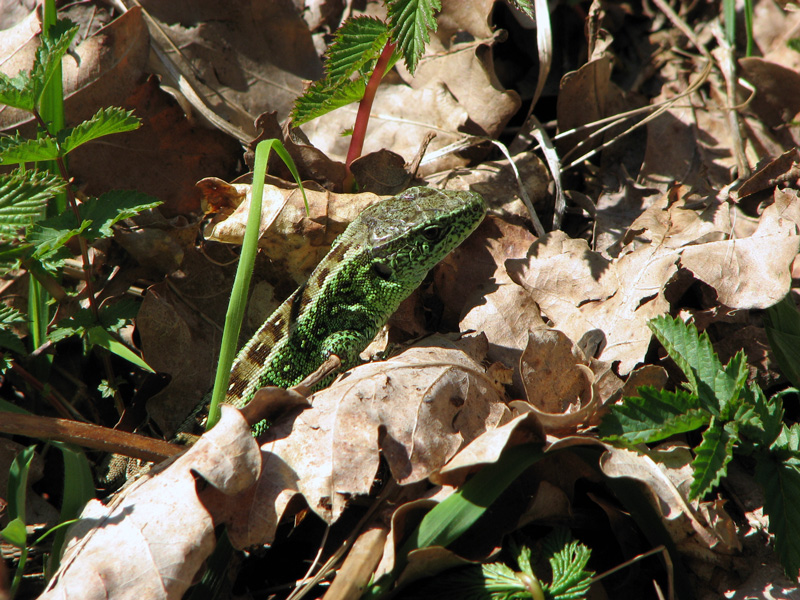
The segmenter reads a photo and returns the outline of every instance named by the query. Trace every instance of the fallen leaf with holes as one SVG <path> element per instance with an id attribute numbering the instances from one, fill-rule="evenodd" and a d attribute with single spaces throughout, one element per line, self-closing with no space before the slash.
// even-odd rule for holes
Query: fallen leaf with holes
<path id="1" fill-rule="evenodd" d="M 483 433 L 501 424 L 509 415 L 503 399 L 478 363 L 464 352 L 461 345 L 439 335 L 426 339 L 427 345 L 417 345 L 388 361 L 362 365 L 311 398 L 312 408 L 275 423 L 261 440 L 264 468 L 251 507 L 242 510 L 243 518 L 229 530 L 233 543 L 242 547 L 271 541 L 290 500 L 301 493 L 309 507 L 328 523 L 337 520 L 351 496 L 370 493 L 382 454 L 396 482 L 405 484 L 421 481 L 443 466 L 464 446 Z"/>

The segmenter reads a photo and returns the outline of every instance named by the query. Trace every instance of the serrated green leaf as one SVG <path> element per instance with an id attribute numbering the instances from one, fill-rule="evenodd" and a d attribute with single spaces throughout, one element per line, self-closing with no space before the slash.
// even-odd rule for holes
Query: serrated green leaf
<path id="1" fill-rule="evenodd" d="M 65 184 L 61 179 L 46 172 L 17 169 L 10 173 L 0 175 L 0 239 L 4 238 L 8 239 L 16 237 L 18 230 L 29 225 L 44 214 L 48 199 L 64 189 Z"/>
<path id="2" fill-rule="evenodd" d="M 45 225 L 45 221 L 35 223 L 29 230 L 27 237 L 28 241 L 32 243 L 35 248 L 33 257 L 39 260 L 45 260 L 50 259 L 56 255 L 73 237 L 80 234 L 84 231 L 91 225 L 90 221 L 84 220 L 79 226 L 69 229 L 64 229 L 52 228 Z"/>
<path id="3" fill-rule="evenodd" d="M 62 153 L 66 154 L 81 145 L 95 139 L 105 136 L 137 129 L 141 124 L 139 119 L 133 116 L 133 112 L 114 107 L 110 107 L 100 110 L 89 119 L 70 129 L 64 131 L 59 136 Z"/>
<path id="4" fill-rule="evenodd" d="M 29 73 L 20 72 L 15 77 L 10 77 L 3 73 L 0 73 L 0 104 L 7 105 L 16 108 L 32 112 L 35 106 L 35 101 L 30 78 Z"/>
<path id="5" fill-rule="evenodd" d="M 783 425 L 779 434 L 772 445 L 771 450 L 777 453 L 783 458 L 788 458 L 800 454 L 800 424 L 795 423 L 788 427 Z"/>
<path id="6" fill-rule="evenodd" d="M 302 96 L 296 100 L 292 114 L 293 125 L 300 125 L 326 114 L 331 111 L 362 99 L 366 88 L 366 82 L 362 77 L 352 81 L 344 80 L 331 88 L 328 79 L 318 81 L 311 85 Z"/>
<path id="7" fill-rule="evenodd" d="M 746 424 L 741 429 L 750 439 L 766 448 L 770 447 L 778 437 L 783 427 L 783 421 L 784 411 L 781 397 L 777 395 L 767 399 L 760 387 L 753 383 L 747 388 L 747 392 L 752 398 L 751 403 L 761 423 L 761 428 L 755 432 L 749 429 Z"/>
<path id="8" fill-rule="evenodd" d="M 715 418 L 710 421 L 709 426 L 703 434 L 701 443 L 695 448 L 696 456 L 692 463 L 693 477 L 689 495 L 690 499 L 701 498 L 711 491 L 718 485 L 720 480 L 726 473 L 727 465 L 732 457 L 733 448 L 738 438 L 738 431 L 736 422 L 730 422 L 722 424 Z"/>
<path id="9" fill-rule="evenodd" d="M 789 577 L 797 581 L 800 568 L 800 501 L 800 466 L 796 459 L 785 461 L 778 461 L 765 452 L 760 455 L 756 464 L 755 475 L 756 481 L 764 488 L 764 510 L 769 518 L 769 530 L 775 537 L 775 548 L 784 570 Z"/>
<path id="10" fill-rule="evenodd" d="M 435 12 L 441 9 L 441 2 L 437 0 L 388 0 L 387 4 L 389 21 L 391 28 L 392 39 L 397 43 L 404 56 L 406 66 L 409 72 L 413 75 L 426 46 L 430 39 L 428 30 L 437 31 L 437 23 L 435 17 Z"/>
<path id="11" fill-rule="evenodd" d="M 102 307 L 99 312 L 100 323 L 105 330 L 116 332 L 129 323 L 137 315 L 139 308 L 139 303 L 132 298 L 125 297 L 114 303 Z M 73 335 L 82 335 L 97 324 L 92 313 L 89 309 L 80 309 L 71 316 L 58 322 L 57 326 L 49 333 L 48 338 L 53 342 L 57 342 Z"/>
<path id="12" fill-rule="evenodd" d="M 720 410 L 725 412 L 727 403 L 734 402 L 738 399 L 745 388 L 749 372 L 746 357 L 743 351 L 739 350 L 724 368 L 716 377 L 714 383 L 714 388 L 715 394 L 720 403 Z"/>
<path id="13" fill-rule="evenodd" d="M 334 36 L 334 40 L 326 54 L 326 79 L 330 82 L 335 82 L 342 79 L 348 79 L 355 73 L 360 71 L 372 61 L 376 61 L 389 38 L 389 30 L 387 25 L 379 19 L 368 17 L 354 17 L 346 20 Z"/>
<path id="14" fill-rule="evenodd" d="M 0 137 L 0 165 L 10 165 L 51 160 L 55 160 L 60 154 L 56 141 L 49 137 L 45 137 L 37 139 L 29 139 L 16 135 L 17 136 Z"/>
<path id="15" fill-rule="evenodd" d="M 638 389 L 641 396 L 624 398 L 622 404 L 613 405 L 603 419 L 599 428 L 599 435 L 609 441 L 616 441 L 629 445 L 655 442 L 676 434 L 694 430 L 707 424 L 711 415 L 701 407 L 697 397 L 683 390 L 673 392 L 660 390 L 647 386 Z"/>
<path id="16" fill-rule="evenodd" d="M 699 334 L 695 326 L 686 324 L 678 318 L 673 319 L 668 316 L 661 316 L 650 321 L 648 325 L 669 354 L 686 376 L 688 389 L 700 399 L 702 405 L 713 414 L 718 415 L 722 404 L 715 390 L 718 375 L 723 369 L 706 333 Z"/>
<path id="17" fill-rule="evenodd" d="M 18 261 L 31 254 L 32 248 L 31 244 L 19 244 L 5 243 L 0 240 L 0 277 L 5 277 L 10 271 L 18 266 Z"/>
<path id="18" fill-rule="evenodd" d="M 552 582 L 543 586 L 548 598 L 556 600 L 566 600 L 570 598 L 582 598 L 589 589 L 594 572 L 584 570 L 591 555 L 590 550 L 576 540 L 572 540 L 568 530 L 563 527 L 555 530 L 543 540 L 542 547 L 544 553 L 548 555 L 552 574 Z"/>
<path id="19" fill-rule="evenodd" d="M 55 73 L 78 30 L 78 26 L 67 19 L 57 21 L 50 29 L 49 35 L 42 35 L 40 39 L 41 43 L 36 52 L 33 65 L 30 73 L 31 85 L 35 103 L 37 106 L 47 84 Z"/>
<path id="20" fill-rule="evenodd" d="M 91 221 L 91 225 L 84 235 L 89 241 L 113 236 L 112 226 L 121 220 L 132 217 L 145 210 L 154 208 L 162 204 L 161 200 L 147 194 L 132 190 L 115 190 L 105 193 L 97 198 L 88 198 L 79 208 L 82 219 Z"/>

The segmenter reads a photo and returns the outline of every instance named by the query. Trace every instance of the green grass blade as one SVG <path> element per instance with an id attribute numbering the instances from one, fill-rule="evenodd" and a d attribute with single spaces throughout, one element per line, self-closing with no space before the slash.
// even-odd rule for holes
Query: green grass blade
<path id="1" fill-rule="evenodd" d="M 102 327 L 98 325 L 87 330 L 87 339 L 91 344 L 100 346 L 144 370 L 151 373 L 156 373 L 143 359 L 124 344 L 117 340 Z"/>
<path id="2" fill-rule="evenodd" d="M 53 440 L 50 444 L 62 453 L 64 464 L 64 481 L 60 520 L 62 525 L 78 517 L 87 503 L 95 497 L 95 488 L 89 463 L 84 453 L 80 449 L 69 444 Z M 48 574 L 54 573 L 57 569 L 64 543 L 66 539 L 67 530 L 66 526 L 60 526 L 56 533 L 47 567 Z M 47 532 L 52 533 L 53 529 Z"/>
<path id="3" fill-rule="evenodd" d="M 402 548 L 399 555 L 404 556 L 415 549 L 433 546 L 447 546 L 469 529 L 485 511 L 516 478 L 530 466 L 542 458 L 545 454 L 538 445 L 527 444 L 506 449 L 497 462 L 486 466 L 469 480 L 463 487 L 440 503 L 427 514 Z"/>
<path id="4" fill-rule="evenodd" d="M 267 163 L 270 152 L 274 150 L 287 166 L 301 190 L 308 212 L 308 202 L 296 167 L 291 157 L 278 139 L 262 140 L 256 147 L 251 200 L 242 248 L 226 317 L 211 403 L 206 428 L 210 429 L 219 419 L 219 406 L 225 397 L 230 377 L 231 366 L 236 355 L 238 339 L 243 318 L 247 295 L 258 246 L 259 228 L 261 220 L 261 202 Z"/>

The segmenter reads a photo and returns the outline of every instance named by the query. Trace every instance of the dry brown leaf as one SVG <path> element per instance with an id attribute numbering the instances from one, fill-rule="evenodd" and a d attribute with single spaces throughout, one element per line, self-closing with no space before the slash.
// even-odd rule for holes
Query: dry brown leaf
<path id="1" fill-rule="evenodd" d="M 605 344 L 598 357 L 608 363 L 619 361 L 618 373 L 625 376 L 642 361 L 652 338 L 646 322 L 669 311 L 669 304 L 664 294 L 680 265 L 716 290 L 720 302 L 732 308 L 763 308 L 775 303 L 789 291 L 792 262 L 797 254 L 800 238 L 797 234 L 800 205 L 796 193 L 776 192 L 775 202 L 766 208 L 754 225 L 733 205 L 714 199 L 706 199 L 697 211 L 691 207 L 697 199 L 677 187 L 644 212 L 631 226 L 617 257 L 611 260 L 591 251 L 585 241 L 568 238 L 563 232 L 553 232 L 533 244 L 524 260 L 512 259 L 505 262 L 511 277 L 529 290 L 545 315 L 574 342 L 578 342 L 588 333 L 597 330 L 605 335 Z M 769 261 L 762 260 L 765 253 L 771 257 Z"/>
<path id="2" fill-rule="evenodd" d="M 533 413 L 529 412 L 518 416 L 511 421 L 481 434 L 460 451 L 444 466 L 430 477 L 431 481 L 439 485 L 457 487 L 463 483 L 468 473 L 476 467 L 496 462 L 506 447 L 536 441 L 544 441 L 545 437 L 541 425 Z"/>
<path id="3" fill-rule="evenodd" d="M 221 267 L 212 263 L 204 256 L 192 251 L 187 254 L 182 273 L 149 288 L 137 316 L 137 329 L 140 336 L 143 359 L 157 371 L 172 376 L 169 385 L 147 401 L 148 412 L 163 431 L 173 433 L 193 408 L 201 401 L 213 382 L 213 369 L 208 368 L 215 363 L 222 332 L 217 323 L 223 323 L 233 271 L 233 267 Z"/>
<path id="4" fill-rule="evenodd" d="M 505 406 L 481 367 L 455 344 L 438 335 L 427 340 L 436 346 L 415 346 L 390 361 L 361 365 L 312 398 L 313 407 L 290 419 L 276 423 L 265 435 L 262 447 L 264 469 L 252 508 L 244 519 L 230 530 L 231 538 L 239 546 L 270 542 L 289 501 L 297 493 L 302 494 L 310 508 L 329 523 L 337 519 L 352 495 L 368 493 L 373 483 L 382 452 L 396 482 L 407 484 L 423 480 L 445 464 L 465 445 L 484 432 L 499 425 L 508 413 Z"/>
<path id="5" fill-rule="evenodd" d="M 249 127 L 258 115 L 268 111 L 277 111 L 281 120 L 288 115 L 294 101 L 303 91 L 303 80 L 313 80 L 322 76 L 322 65 L 301 12 L 290 2 L 246 2 L 221 4 L 216 0 L 161 3 L 147 0 L 141 4 L 167 33 L 175 47 L 162 48 L 180 65 L 187 61 L 192 72 L 204 86 L 205 100 L 222 114 L 234 118 L 242 111 L 250 115 L 250 122 L 242 124 Z M 175 56 L 176 47 L 181 56 Z"/>
<path id="6" fill-rule="evenodd" d="M 556 231 L 549 234 L 532 245 L 527 259 L 506 261 L 506 266 L 512 278 L 529 290 L 545 315 L 574 342 L 581 340 L 585 334 L 598 329 L 605 334 L 605 346 L 598 357 L 609 363 L 620 361 L 619 374 L 624 375 L 631 371 L 642 359 L 650 342 L 651 334 L 646 324 L 650 319 L 666 312 L 669 307 L 662 292 L 677 270 L 677 256 L 675 252 L 660 246 L 646 245 L 611 262 L 591 251 L 585 241 L 570 239 L 565 233 Z"/>
<path id="7" fill-rule="evenodd" d="M 518 401 L 510 404 L 517 412 L 533 411 L 547 433 L 571 431 L 581 427 L 589 427 L 595 424 L 595 414 L 600 405 L 601 400 L 594 368 L 600 374 L 607 377 L 613 376 L 607 365 L 598 361 L 591 361 L 560 331 L 543 327 L 532 331 L 528 334 L 528 343 L 520 359 L 520 370 L 526 391 L 527 402 Z M 608 388 L 621 388 L 622 382 L 618 380 L 618 385 L 612 386 L 606 381 Z"/>
<path id="8" fill-rule="evenodd" d="M 41 598 L 122 599 L 155 599 L 179 598 L 192 583 L 195 575 L 216 545 L 214 527 L 225 522 L 221 515 L 236 513 L 232 507 L 221 508 L 227 503 L 235 503 L 236 497 L 255 482 L 261 467 L 260 455 L 247 423 L 235 409 L 223 407 L 221 420 L 213 430 L 202 437 L 189 451 L 166 464 L 160 465 L 129 487 L 107 507 L 96 501 L 89 502 L 78 523 L 70 529 L 71 543 L 67 548 L 59 570 Z M 196 473 L 200 474 L 211 486 L 198 494 Z"/>
<path id="9" fill-rule="evenodd" d="M 359 213 L 383 198 L 372 193 L 352 194 L 337 194 L 324 190 L 305 188 L 310 210 L 307 216 L 302 194 L 293 186 L 265 184 L 262 199 L 262 215 L 259 244 L 267 258 L 277 264 L 277 268 L 286 272 L 298 283 L 304 282 L 311 271 L 327 253 L 334 240 Z M 251 184 L 228 184 L 220 179 L 198 181 L 204 203 L 212 206 L 221 204 L 220 196 L 237 203 L 234 212 L 225 211 L 208 225 L 204 232 L 206 240 L 240 244 L 244 236 L 252 189 Z"/>
<path id="10" fill-rule="evenodd" d="M 720 303 L 735 309 L 762 309 L 774 305 L 789 292 L 791 281 L 790 267 L 798 252 L 800 241 L 797 222 L 787 219 L 783 210 L 789 204 L 798 204 L 797 196 L 787 198 L 785 194 L 780 194 L 774 203 L 766 208 L 761 215 L 757 228 L 750 237 L 743 239 L 730 239 L 689 246 L 683 249 L 681 256 L 681 265 L 691 271 L 695 276 L 715 289 Z"/>
<path id="11" fill-rule="evenodd" d="M 512 392 L 515 397 L 523 397 L 524 388 L 522 375 L 518 367 L 523 349 L 527 343 L 529 329 L 545 326 L 539 314 L 539 308 L 527 290 L 513 283 L 501 283 L 482 295 L 482 302 L 473 307 L 462 320 L 459 327 L 461 331 L 474 330 L 485 334 L 490 344 L 487 358 L 513 368 L 513 377 Z"/>
<path id="12" fill-rule="evenodd" d="M 432 151 L 450 144 L 463 137 L 460 131 L 469 118 L 467 112 L 441 83 L 431 82 L 430 86 L 420 89 L 398 84 L 383 84 L 378 89 L 370 116 L 368 134 L 364 142 L 363 154 L 369 154 L 387 148 L 402 156 L 406 163 L 410 163 L 417 153 L 425 137 L 432 130 L 438 135 L 428 148 Z M 358 109 L 358 104 L 350 104 L 326 114 L 300 127 L 313 145 L 333 159 L 345 161 L 351 137 L 342 137 L 342 132 L 352 128 Z M 421 170 L 421 174 L 435 172 L 449 166 L 463 166 L 467 161 L 461 158 L 453 159 L 451 154 L 446 165 L 440 162 Z"/>

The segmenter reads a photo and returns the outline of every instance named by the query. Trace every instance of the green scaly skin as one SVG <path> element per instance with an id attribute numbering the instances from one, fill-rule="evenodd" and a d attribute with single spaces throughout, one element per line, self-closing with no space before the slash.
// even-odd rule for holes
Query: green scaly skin
<path id="1" fill-rule="evenodd" d="M 225 402 L 241 408 L 248 403 L 259 388 L 267 386 L 292 387 L 312 373 L 333 353 L 340 358 L 343 371 L 357 364 L 359 356 L 403 300 L 418 287 L 430 269 L 470 235 L 486 215 L 486 203 L 478 193 L 463 191 L 445 191 L 424 187 L 416 187 L 369 207 L 360 214 L 335 241 L 330 251 L 312 273 L 308 281 L 287 299 L 265 322 L 240 351 L 234 363 Z"/>
<path id="2" fill-rule="evenodd" d="M 340 358 L 342 371 L 356 365 L 359 356 L 403 300 L 418 287 L 430 269 L 470 235 L 485 217 L 486 205 L 482 196 L 472 192 L 444 191 L 421 187 L 412 189 L 370 207 L 361 213 L 335 241 L 330 251 L 312 273 L 308 281 L 285 301 L 265 322 L 241 350 L 234 362 L 225 402 L 241 408 L 248 403 L 258 389 L 267 386 L 292 387 L 312 373 L 333 353 Z M 209 590 L 219 590 L 233 549 L 225 536 L 217 546 L 202 584 Z M 267 423 L 263 421 L 254 428 L 254 435 L 262 432 Z"/>

